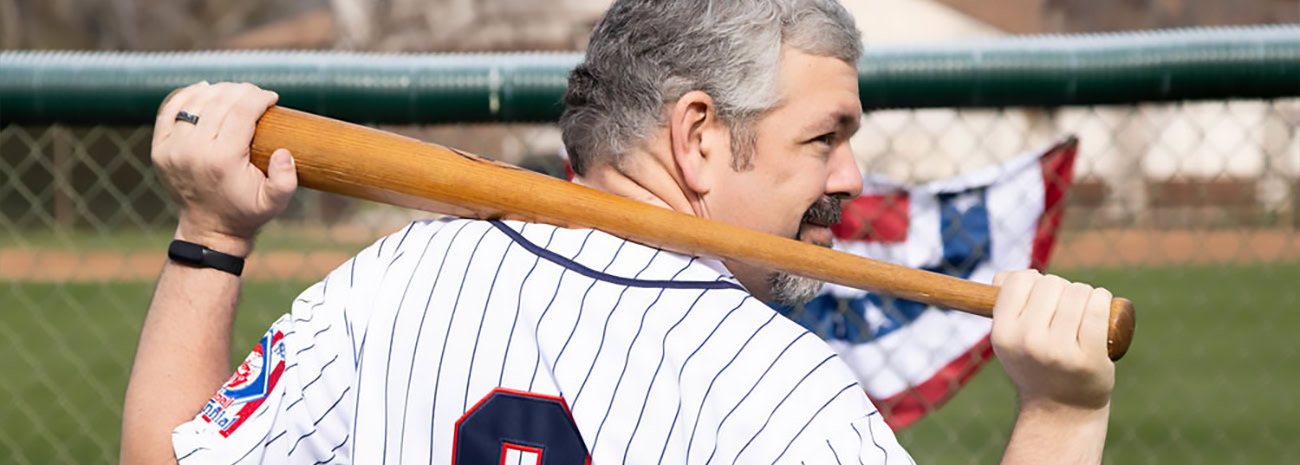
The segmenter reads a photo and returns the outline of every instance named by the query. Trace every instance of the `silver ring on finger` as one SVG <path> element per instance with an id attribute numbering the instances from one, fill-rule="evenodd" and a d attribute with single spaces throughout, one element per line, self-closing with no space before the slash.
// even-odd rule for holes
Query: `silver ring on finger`
<path id="1" fill-rule="evenodd" d="M 199 121 L 199 116 L 195 114 L 182 110 L 177 113 L 175 120 L 178 121 L 183 121 L 195 125 L 197 125 Z"/>

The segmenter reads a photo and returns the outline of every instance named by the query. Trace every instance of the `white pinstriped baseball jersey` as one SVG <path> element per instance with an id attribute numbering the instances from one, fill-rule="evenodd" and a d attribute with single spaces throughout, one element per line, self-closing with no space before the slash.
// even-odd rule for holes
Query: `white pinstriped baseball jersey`
<path id="1" fill-rule="evenodd" d="M 850 372 L 823 341 L 753 298 L 715 261 L 660 251 L 600 232 L 524 223 L 448 219 L 418 222 L 376 243 L 304 292 L 197 417 L 173 431 L 173 445 L 180 463 L 367 463 L 625 463 L 912 463 Z"/>

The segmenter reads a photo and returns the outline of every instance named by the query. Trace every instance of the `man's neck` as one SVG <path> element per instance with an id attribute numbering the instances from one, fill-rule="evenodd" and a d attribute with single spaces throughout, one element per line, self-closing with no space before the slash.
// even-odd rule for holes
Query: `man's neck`
<path id="1" fill-rule="evenodd" d="M 589 168 L 585 174 L 574 177 L 573 182 L 623 197 L 695 216 L 707 216 L 702 214 L 698 196 L 686 188 L 673 164 L 653 153 L 645 152 L 628 154 L 618 168 L 610 163 Z"/>
<path id="2" fill-rule="evenodd" d="M 676 167 L 668 156 L 661 157 L 649 152 L 630 153 L 620 168 L 607 164 L 588 168 L 586 173 L 573 179 L 575 183 L 638 201 L 711 220 L 707 206 L 696 193 L 688 189 Z M 766 281 L 767 271 L 728 261 L 724 259 L 723 263 L 739 282 L 761 299 L 765 299 L 768 288 L 762 285 Z"/>

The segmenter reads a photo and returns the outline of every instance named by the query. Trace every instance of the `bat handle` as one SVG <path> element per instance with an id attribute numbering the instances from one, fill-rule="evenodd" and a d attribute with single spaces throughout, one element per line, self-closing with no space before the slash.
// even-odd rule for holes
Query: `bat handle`
<path id="1" fill-rule="evenodd" d="M 1109 358 L 1113 361 L 1117 361 L 1123 357 L 1128 350 L 1134 334 L 1136 322 L 1135 310 L 1132 302 L 1125 298 L 1114 298 L 1111 303 L 1108 325 L 1108 333 L 1107 337 Z"/>

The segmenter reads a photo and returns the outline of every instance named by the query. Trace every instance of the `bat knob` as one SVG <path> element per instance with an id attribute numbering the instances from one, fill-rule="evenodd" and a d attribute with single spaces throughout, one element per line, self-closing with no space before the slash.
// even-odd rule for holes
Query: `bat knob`
<path id="1" fill-rule="evenodd" d="M 1111 303 L 1108 332 L 1108 356 L 1113 361 L 1118 361 L 1126 354 L 1131 343 L 1135 329 L 1136 319 L 1134 306 L 1130 300 L 1123 298 L 1114 298 Z"/>

